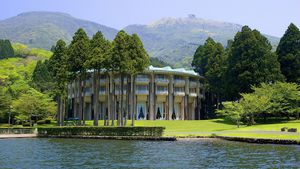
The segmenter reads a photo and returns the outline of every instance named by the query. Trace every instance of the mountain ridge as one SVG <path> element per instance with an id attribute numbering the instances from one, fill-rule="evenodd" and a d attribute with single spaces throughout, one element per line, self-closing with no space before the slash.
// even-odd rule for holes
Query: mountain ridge
<path id="1" fill-rule="evenodd" d="M 144 44 L 145 48 L 151 57 L 154 57 L 164 61 L 176 67 L 189 67 L 194 53 L 197 47 L 203 44 L 208 37 L 212 37 L 216 41 L 221 43 L 226 47 L 228 39 L 233 39 L 234 35 L 242 28 L 242 25 L 233 23 L 199 18 L 194 15 L 190 15 L 187 17 L 181 17 L 177 18 L 173 17 L 165 17 L 145 25 L 141 24 L 134 24 L 126 26 L 122 29 L 130 34 L 137 33 L 140 37 Z M 73 16 L 67 13 L 60 12 L 38 11 L 32 11 L 30 12 L 24 12 L 12 17 L 0 21 L 0 39 L 9 39 L 14 42 L 19 42 L 27 45 L 30 47 L 34 47 L 46 49 L 50 49 L 52 45 L 54 45 L 58 39 L 63 39 L 68 43 L 70 42 L 76 30 L 81 27 L 85 30 L 90 37 L 95 33 L 100 30 L 108 40 L 112 40 L 117 33 L 118 30 L 98 23 L 73 17 Z M 273 46 L 277 45 L 279 41 L 279 38 L 267 35 L 268 38 Z"/>

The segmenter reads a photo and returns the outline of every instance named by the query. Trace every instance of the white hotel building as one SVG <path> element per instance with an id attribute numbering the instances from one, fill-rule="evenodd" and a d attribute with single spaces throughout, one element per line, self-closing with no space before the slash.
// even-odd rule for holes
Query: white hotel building
<path id="1" fill-rule="evenodd" d="M 158 68 L 158 67 L 149 66 L 144 72 L 135 76 L 131 80 L 130 76 L 124 78 L 124 89 L 123 91 L 125 103 L 125 109 L 128 113 L 128 119 L 131 119 L 131 112 L 134 111 L 134 118 L 137 120 L 194 120 L 200 119 L 201 100 L 203 97 L 203 84 L 199 83 L 202 77 L 192 70 L 187 70 L 182 68 L 178 69 L 173 69 L 169 67 Z M 106 118 L 110 120 L 113 116 L 117 116 L 117 113 L 112 113 L 118 111 L 120 96 L 120 87 L 121 83 L 119 74 L 107 73 L 101 73 L 98 79 L 99 80 L 99 96 L 98 100 L 99 104 L 99 120 Z M 93 74 L 92 72 L 88 74 L 88 78 L 85 83 L 84 90 L 84 95 L 83 118 L 86 120 L 93 120 L 94 116 L 93 95 L 95 91 L 93 91 Z M 78 110 L 79 104 L 79 92 L 77 91 L 79 83 L 73 83 L 68 85 L 68 95 L 69 103 L 68 117 L 79 117 L 74 110 Z M 131 83 L 133 83 L 133 90 L 131 91 Z"/>

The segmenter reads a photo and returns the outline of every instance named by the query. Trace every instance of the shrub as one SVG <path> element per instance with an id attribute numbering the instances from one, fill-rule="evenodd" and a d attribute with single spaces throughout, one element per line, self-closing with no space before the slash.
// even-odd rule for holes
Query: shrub
<path id="1" fill-rule="evenodd" d="M 24 125 L 22 126 L 27 127 L 34 126 L 34 125 L 33 123 L 32 126 L 30 122 L 27 122 L 22 124 Z"/>
<path id="2" fill-rule="evenodd" d="M 288 127 L 285 127 L 281 128 L 281 131 L 284 132 L 288 130 Z"/>
<path id="3" fill-rule="evenodd" d="M 42 135 L 65 135 L 63 136 L 72 135 L 88 135 L 107 136 L 153 136 L 157 137 L 162 136 L 163 132 L 165 128 L 163 127 L 53 127 L 51 128 L 38 128 L 38 133 Z"/>
<path id="4" fill-rule="evenodd" d="M 46 124 L 45 120 L 41 120 L 37 121 L 37 124 L 39 125 Z"/>
<path id="5" fill-rule="evenodd" d="M 289 131 L 287 132 L 297 132 L 297 128 L 291 128 L 287 130 Z"/>
<path id="6" fill-rule="evenodd" d="M 45 122 L 45 124 L 51 124 L 51 119 L 46 119 Z"/>

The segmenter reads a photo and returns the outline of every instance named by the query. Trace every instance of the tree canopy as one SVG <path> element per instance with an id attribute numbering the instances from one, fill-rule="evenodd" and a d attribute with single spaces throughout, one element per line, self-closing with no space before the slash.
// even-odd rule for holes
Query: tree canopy
<path id="1" fill-rule="evenodd" d="M 280 64 L 282 73 L 286 77 L 286 81 L 289 82 L 294 82 L 299 84 L 300 82 L 300 32 L 298 28 L 292 22 L 288 27 L 285 33 L 282 38 L 281 38 L 278 46 L 276 50 Z"/>
<path id="2" fill-rule="evenodd" d="M 5 39 L 7 40 L 4 40 L 0 39 L 0 59 L 8 58 L 10 57 L 14 57 L 14 51 L 12 46 L 9 40 Z"/>
<path id="3" fill-rule="evenodd" d="M 275 54 L 271 51 L 272 47 L 268 41 L 267 38 L 260 34 L 260 32 L 256 30 L 251 30 L 248 26 L 244 26 L 241 31 L 236 34 L 228 52 L 228 64 L 226 80 L 227 82 L 227 92 L 230 98 L 234 100 L 240 97 L 239 93 L 251 92 L 251 85 L 258 85 L 263 82 L 272 83 L 278 80 L 284 80 L 280 70 L 280 65 Z"/>

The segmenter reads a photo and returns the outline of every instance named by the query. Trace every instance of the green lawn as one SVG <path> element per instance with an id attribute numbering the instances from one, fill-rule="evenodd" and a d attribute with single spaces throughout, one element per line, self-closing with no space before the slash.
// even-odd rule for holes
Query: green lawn
<path id="1" fill-rule="evenodd" d="M 216 134 L 219 136 L 235 137 L 250 138 L 255 138 L 272 139 L 277 139 L 294 140 L 300 140 L 300 133 L 290 133 L 286 134 L 282 133 L 283 134 L 266 133 L 253 133 L 246 132 L 242 133 L 232 133 Z"/>
<path id="2" fill-rule="evenodd" d="M 220 119 L 212 119 L 214 120 L 188 121 L 169 121 L 159 120 L 151 121 L 141 120 L 143 121 L 135 120 L 135 126 L 162 126 L 166 128 L 163 136 L 210 136 L 214 134 L 221 136 L 238 137 L 261 138 L 284 139 L 295 139 L 300 140 L 300 120 L 294 120 L 286 122 L 280 122 L 268 124 L 258 124 L 251 126 L 242 126 L 238 129 L 236 125 L 227 123 Z M 283 133 L 279 131 L 283 127 L 294 128 L 298 128 L 298 133 Z M 47 127 L 56 126 L 56 122 L 54 120 L 51 124 L 45 125 L 35 125 L 35 127 Z M 92 126 L 94 121 L 86 121 L 86 126 Z M 103 126 L 103 120 L 100 120 L 98 125 Z M 130 126 L 131 122 L 129 119 L 127 122 L 127 126 Z M 0 127 L 8 127 L 4 124 L 0 124 Z M 21 127 L 20 125 L 16 127 Z"/>
<path id="3" fill-rule="evenodd" d="M 270 124 L 259 124 L 251 126 L 243 127 L 235 130 L 246 131 L 257 131 L 261 130 L 268 131 L 281 131 L 279 130 L 283 127 L 293 128 L 297 128 L 299 132 L 300 130 L 300 120 L 290 120 L 292 121 L 281 122 Z"/>

